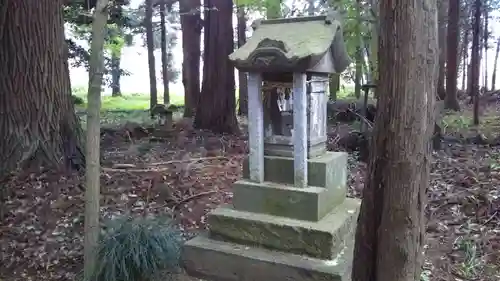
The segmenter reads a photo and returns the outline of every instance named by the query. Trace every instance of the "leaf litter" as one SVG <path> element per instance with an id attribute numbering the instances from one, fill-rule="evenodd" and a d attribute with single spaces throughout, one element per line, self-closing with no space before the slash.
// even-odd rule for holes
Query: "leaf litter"
<path id="1" fill-rule="evenodd" d="M 242 177 L 241 166 L 248 150 L 246 138 L 226 135 L 217 135 L 184 127 L 165 138 L 159 139 L 151 136 L 151 132 L 134 123 L 118 128 L 102 130 L 102 161 L 100 209 L 102 218 L 112 218 L 126 213 L 139 214 L 147 210 L 150 214 L 169 215 L 173 217 L 188 239 L 206 228 L 206 214 L 220 204 L 230 203 L 232 198 L 231 184 Z M 431 281 L 458 280 L 500 280 L 500 165 L 500 149 L 496 147 L 447 143 L 442 151 L 433 153 L 432 180 L 428 191 L 426 257 L 423 276 Z M 75 173 L 62 174 L 47 170 L 19 173 L 2 184 L 4 203 L 0 211 L 0 280 L 73 280 L 81 272 L 83 263 L 84 177 Z M 353 152 L 349 158 L 349 197 L 360 197 L 364 183 L 366 164 L 356 160 L 356 156 Z M 338 140 L 338 135 L 332 135 L 329 140 Z"/>

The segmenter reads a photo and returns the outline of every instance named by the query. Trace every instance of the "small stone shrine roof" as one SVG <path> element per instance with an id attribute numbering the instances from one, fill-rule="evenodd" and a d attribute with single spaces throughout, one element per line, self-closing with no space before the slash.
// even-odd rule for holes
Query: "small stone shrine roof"
<path id="1" fill-rule="evenodd" d="M 328 15 L 268 20 L 256 20 L 252 25 L 254 32 L 250 39 L 241 47 L 232 53 L 229 58 L 239 70 L 250 72 L 302 72 L 339 73 L 345 70 L 351 61 L 347 52 L 342 33 L 341 25 L 335 13 L 331 11 Z"/>

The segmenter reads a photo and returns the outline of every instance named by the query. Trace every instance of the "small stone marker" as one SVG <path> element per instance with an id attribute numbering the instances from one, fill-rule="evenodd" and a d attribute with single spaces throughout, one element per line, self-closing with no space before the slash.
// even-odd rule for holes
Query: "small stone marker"
<path id="1" fill-rule="evenodd" d="M 327 129 L 327 112 L 328 74 L 343 72 L 350 62 L 345 48 L 339 21 L 332 15 L 270 20 L 253 22 L 254 33 L 247 43 L 230 55 L 230 59 L 240 71 L 248 72 L 249 138 L 250 151 L 248 160 L 244 162 L 243 179 L 234 183 L 232 205 L 221 206 L 208 215 L 209 232 L 186 242 L 181 257 L 186 273 L 205 280 L 246 281 L 280 280 L 295 281 L 330 280 L 349 280 L 355 228 L 360 204 L 359 200 L 346 198 L 347 166 L 347 154 L 342 152 L 330 152 L 326 151 Z"/>

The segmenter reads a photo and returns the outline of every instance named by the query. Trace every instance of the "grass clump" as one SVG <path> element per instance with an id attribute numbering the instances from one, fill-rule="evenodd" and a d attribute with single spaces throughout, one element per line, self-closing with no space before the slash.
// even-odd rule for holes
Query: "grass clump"
<path id="1" fill-rule="evenodd" d="M 180 269 L 179 264 L 180 252 L 183 239 L 180 232 L 172 226 L 169 220 L 164 218 L 142 216 L 137 218 L 133 218 L 128 216 L 124 216 L 109 221 L 101 234 L 97 255 L 96 266 L 93 274 L 92 281 L 149 281 L 156 280 L 160 274 L 169 273 L 175 273 Z"/>

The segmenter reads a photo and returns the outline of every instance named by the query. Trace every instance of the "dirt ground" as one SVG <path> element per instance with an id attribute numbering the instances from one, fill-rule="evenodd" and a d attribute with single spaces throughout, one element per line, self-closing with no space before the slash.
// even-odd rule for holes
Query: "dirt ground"
<path id="1" fill-rule="evenodd" d="M 247 141 L 245 136 L 222 136 L 194 130 L 190 126 L 188 120 L 180 120 L 176 131 L 167 137 L 160 138 L 151 136 L 148 131 L 132 123 L 105 129 L 102 136 L 101 214 L 103 218 L 109 218 L 126 212 L 139 213 L 146 211 L 155 214 L 171 216 L 187 236 L 195 235 L 206 227 L 206 214 L 220 204 L 232 202 L 231 184 L 241 177 L 241 164 L 247 152 Z M 500 280 L 500 147 L 453 142 L 446 142 L 442 151 L 433 153 L 432 181 L 428 192 L 426 258 L 423 280 L 441 281 L 456 280 Z M 0 226 L 0 280 L 72 280 L 81 272 L 83 243 L 84 183 L 82 175 L 43 170 L 20 173 L 1 185 L 5 198 Z M 349 196 L 359 197 L 363 188 L 366 169 L 366 164 L 356 160 L 355 152 L 349 158 Z M 464 138 L 473 129 L 457 125 L 450 117 L 444 133 Z M 334 148 L 340 130 L 332 127 L 329 147 Z M 500 120 L 488 121 L 492 124 L 500 125 Z M 178 280 L 190 280 L 183 276 Z"/>

